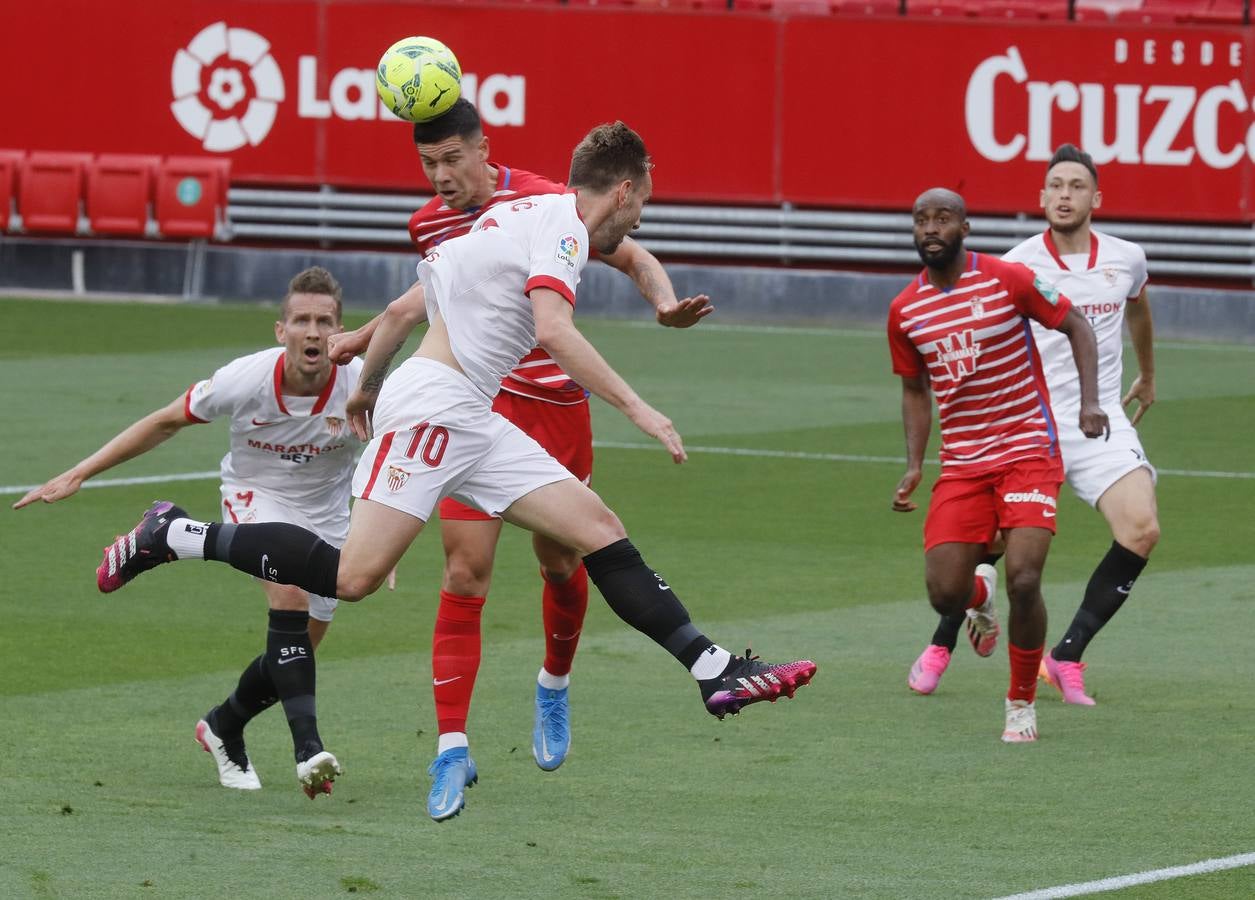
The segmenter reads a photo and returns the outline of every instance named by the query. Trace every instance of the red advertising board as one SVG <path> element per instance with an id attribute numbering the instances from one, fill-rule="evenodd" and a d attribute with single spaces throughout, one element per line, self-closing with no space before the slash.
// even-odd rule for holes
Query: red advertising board
<path id="1" fill-rule="evenodd" d="M 399 0 L 232 0 L 172 6 L 158 0 L 65 0 L 53 6 L 24 3 L 0 36 L 8 77 L 0 80 L 1 146 L 14 149 L 229 156 L 235 182 L 317 184 L 417 192 L 425 188 L 406 126 L 382 111 L 372 89 L 373 67 L 382 49 L 406 33 L 430 33 L 454 48 L 466 74 L 463 91 L 480 107 L 496 160 L 563 178 L 571 147 L 592 124 L 622 117 L 644 135 L 656 162 L 655 195 L 666 200 L 904 209 L 925 186 L 944 185 L 962 190 L 974 211 L 1033 211 L 1045 161 L 1060 141 L 1078 141 L 1099 158 L 1107 214 L 1126 217 L 1237 221 L 1253 219 L 1255 143 L 1251 29 L 1230 28 L 805 16 L 795 18 L 723 12 L 680 13 L 533 4 L 485 5 Z"/>
<path id="2" fill-rule="evenodd" d="M 380 109 L 373 87 L 373 70 L 383 49 L 409 32 L 435 35 L 455 49 L 466 75 L 466 92 L 481 108 L 495 159 L 564 180 L 572 147 L 592 125 L 622 117 L 646 136 L 657 165 L 656 193 L 671 199 L 765 201 L 777 194 L 774 162 L 776 86 L 774 27 L 757 18 L 720 15 L 656 15 L 559 7 L 297 0 L 229 0 L 172 6 L 162 0 L 67 0 L 52 7 L 24 6 L 22 28 L 0 28 L 0 50 L 13 77 L 0 80 L 0 104 L 5 120 L 0 145 L 28 149 L 80 149 L 101 152 L 228 153 L 236 181 L 323 183 L 416 191 L 425 187 L 406 125 Z M 56 72 L 68 62 L 75 78 Z"/>
<path id="3" fill-rule="evenodd" d="M 795 201 L 827 206 L 908 206 L 923 188 L 940 185 L 961 191 L 975 210 L 1010 213 L 1035 209 L 1046 166 L 1054 148 L 1065 141 L 1081 144 L 1099 164 L 1105 214 L 1129 217 L 1208 220 L 1250 219 L 1255 142 L 1249 28 L 1098 26 L 1067 22 L 1019 26 L 970 20 L 959 26 L 933 20 L 901 20 L 886 28 L 883 22 L 822 19 L 786 22 L 783 48 L 782 195 Z"/>

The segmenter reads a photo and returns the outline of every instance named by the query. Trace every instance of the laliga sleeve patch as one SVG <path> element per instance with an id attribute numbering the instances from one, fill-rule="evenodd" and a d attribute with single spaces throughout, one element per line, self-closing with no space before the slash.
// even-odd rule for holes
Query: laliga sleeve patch
<path id="1" fill-rule="evenodd" d="M 576 237 L 569 233 L 562 236 L 558 241 L 556 255 L 557 261 L 565 265 L 573 272 L 576 268 L 579 256 L 580 246 Z"/>
<path id="2" fill-rule="evenodd" d="M 1057 305 L 1060 295 L 1058 289 L 1039 276 L 1034 277 L 1033 285 L 1036 289 L 1052 306 Z"/>

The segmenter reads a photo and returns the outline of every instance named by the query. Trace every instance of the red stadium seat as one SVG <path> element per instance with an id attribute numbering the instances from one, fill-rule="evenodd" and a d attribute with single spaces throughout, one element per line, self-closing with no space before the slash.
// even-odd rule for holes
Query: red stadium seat
<path id="1" fill-rule="evenodd" d="M 87 166 L 86 210 L 93 233 L 144 236 L 147 230 L 155 174 L 160 165 L 160 157 L 102 154 Z"/>
<path id="2" fill-rule="evenodd" d="M 198 157 L 167 157 L 161 165 L 157 177 L 155 208 L 159 231 L 166 237 L 212 238 L 214 234 L 225 206 L 226 189 L 229 182 L 229 162 L 218 158 Z"/>
<path id="3" fill-rule="evenodd" d="M 13 214 L 19 168 L 26 155 L 24 151 L 0 149 L 0 232 L 7 230 Z"/>
<path id="4" fill-rule="evenodd" d="M 784 14 L 796 14 L 829 15 L 831 11 L 829 0 L 770 0 L 769 7 L 772 11 Z"/>
<path id="5" fill-rule="evenodd" d="M 1118 11 L 1115 16 L 1115 21 L 1125 23 L 1153 24 L 1166 23 L 1178 23 L 1180 20 L 1175 10 L 1164 8 L 1150 8 L 1144 7 L 1137 9 L 1123 9 Z"/>
<path id="6" fill-rule="evenodd" d="M 1195 10 L 1190 16 L 1190 21 L 1208 24 L 1243 24 L 1245 13 L 1243 0 L 1213 0 L 1206 8 Z"/>
<path id="7" fill-rule="evenodd" d="M 956 2 L 945 2 L 945 0 L 908 0 L 907 7 L 907 14 L 911 16 L 956 17 L 969 15 L 969 9 L 965 4 Z"/>
<path id="8" fill-rule="evenodd" d="M 901 10 L 899 0 L 831 0 L 831 6 L 832 12 L 843 15 L 876 15 L 880 16 L 899 15 Z"/>
<path id="9" fill-rule="evenodd" d="M 1074 21 L 1089 21 L 1106 23 L 1111 21 L 1111 15 L 1105 7 L 1089 6 L 1083 6 L 1078 3 L 1074 10 Z"/>
<path id="10" fill-rule="evenodd" d="M 1033 2 L 1033 0 L 1003 0 L 1003 2 L 993 2 L 981 3 L 979 14 L 982 18 L 992 18 L 1022 20 L 1061 19 L 1067 18 L 1068 2 Z"/>
<path id="11" fill-rule="evenodd" d="M 24 160 L 19 169 L 18 206 L 24 231 L 60 234 L 74 234 L 78 231 L 84 170 L 92 155 L 83 153 L 50 152 L 34 151 Z"/>

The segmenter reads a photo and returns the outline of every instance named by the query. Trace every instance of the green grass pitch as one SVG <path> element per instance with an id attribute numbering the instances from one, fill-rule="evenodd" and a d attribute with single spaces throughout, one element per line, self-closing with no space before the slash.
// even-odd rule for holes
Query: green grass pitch
<path id="1" fill-rule="evenodd" d="M 531 696 L 542 654 L 538 579 L 526 535 L 506 529 L 485 616 L 484 658 L 469 728 L 481 778 L 460 818 L 437 826 L 424 808 L 435 735 L 428 654 L 441 561 L 436 534 L 424 535 L 400 567 L 398 589 L 341 608 L 318 660 L 322 735 L 347 768 L 333 795 L 311 803 L 297 789 L 287 730 L 277 709 L 252 723 L 246 737 L 265 790 L 245 795 L 218 787 L 211 760 L 193 743 L 193 726 L 264 644 L 265 602 L 256 584 L 221 565 L 168 566 L 105 598 L 92 583 L 100 548 L 159 495 L 209 517 L 218 506 L 215 480 L 92 489 L 58 505 L 0 512 L 0 896 L 7 897 L 570 897 L 988 898 L 1255 851 L 1252 635 L 1255 631 L 1255 352 L 1249 347 L 1165 343 L 1158 351 L 1158 401 L 1140 430 L 1160 476 L 1162 542 L 1126 608 L 1086 654 L 1095 709 L 1068 708 L 1042 687 L 1037 745 L 1000 744 L 1006 653 L 979 660 L 962 643 L 937 695 L 922 699 L 906 690 L 905 674 L 935 625 L 922 590 L 921 513 L 897 516 L 888 507 L 902 464 L 858 458 L 901 456 L 900 393 L 882 334 L 719 326 L 717 317 L 688 332 L 589 320 L 585 331 L 645 397 L 675 420 L 693 454 L 679 467 L 609 408 L 596 406 L 596 486 L 624 521 L 635 542 L 716 641 L 775 659 L 814 657 L 820 672 L 794 701 L 758 705 L 720 724 L 704 712 L 690 677 L 594 597 L 572 680 L 574 750 L 561 771 L 543 774 L 530 758 Z M 274 309 L 2 300 L 0 486 L 41 483 L 230 358 L 268 344 Z M 1103 521 L 1065 491 L 1045 582 L 1052 643 L 1074 611 L 1087 576 L 1110 542 Z M 104 478 L 214 470 L 227 442 L 221 423 L 191 430 Z M 1112 893 L 1119 898 L 1255 896 L 1255 868 L 1242 868 Z"/>

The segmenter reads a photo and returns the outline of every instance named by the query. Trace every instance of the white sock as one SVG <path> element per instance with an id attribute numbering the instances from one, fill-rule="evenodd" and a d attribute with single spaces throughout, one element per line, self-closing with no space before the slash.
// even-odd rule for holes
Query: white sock
<path id="1" fill-rule="evenodd" d="M 699 681 L 711 679 L 720 676 L 731 660 L 731 653 L 717 645 L 711 645 L 699 658 L 690 669 L 691 674 Z"/>
<path id="2" fill-rule="evenodd" d="M 200 522 L 185 518 L 178 518 L 171 521 L 167 529 L 167 543 L 178 559 L 204 559 L 204 547 L 209 523 Z"/>
<path id="3" fill-rule="evenodd" d="M 565 689 L 569 686 L 570 680 L 569 674 L 560 676 L 551 674 L 542 666 L 537 678 L 539 686 L 548 690 L 560 690 Z"/>
<path id="4" fill-rule="evenodd" d="M 469 746 L 467 735 L 463 732 L 451 732 L 440 734 L 438 740 L 438 755 L 454 748 L 468 748 Z"/>

